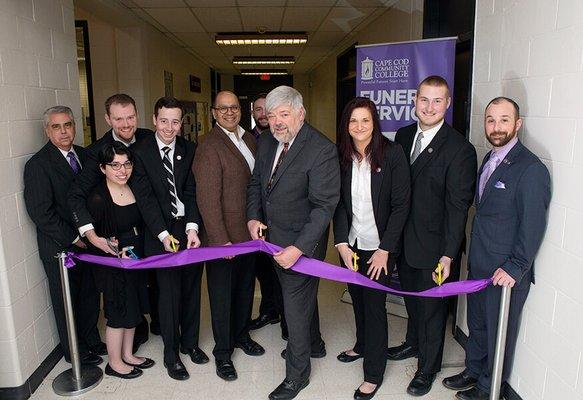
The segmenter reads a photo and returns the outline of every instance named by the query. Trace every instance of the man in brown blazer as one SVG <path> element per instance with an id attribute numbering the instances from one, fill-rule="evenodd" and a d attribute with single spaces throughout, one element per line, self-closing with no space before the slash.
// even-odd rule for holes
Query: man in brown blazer
<path id="1" fill-rule="evenodd" d="M 197 185 L 197 203 L 202 216 L 204 228 L 203 241 L 209 246 L 226 245 L 251 240 L 247 227 L 246 210 L 246 190 L 254 167 L 256 147 L 254 137 L 239 126 L 241 112 L 238 99 L 232 92 L 224 91 L 217 94 L 212 111 L 216 124 L 199 146 L 194 163 L 194 172 Z M 207 262 L 207 281 L 210 300 L 212 325 L 215 344 L 213 351 L 215 358 L 217 375 L 226 380 L 235 380 L 237 376 L 231 357 L 234 347 L 242 349 L 247 355 L 256 356 L 264 354 L 265 349 L 250 338 L 248 326 L 251 316 L 254 287 L 254 254 L 249 254 L 227 259 L 221 259 Z"/>

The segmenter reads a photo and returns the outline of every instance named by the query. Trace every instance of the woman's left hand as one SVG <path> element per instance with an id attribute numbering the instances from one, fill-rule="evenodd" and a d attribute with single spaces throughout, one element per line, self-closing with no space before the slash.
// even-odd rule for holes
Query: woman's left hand
<path id="1" fill-rule="evenodd" d="M 387 265 L 390 252 L 381 249 L 377 249 L 368 261 L 369 267 L 367 271 L 367 275 L 374 280 L 378 280 L 382 271 L 386 275 L 388 274 Z"/>

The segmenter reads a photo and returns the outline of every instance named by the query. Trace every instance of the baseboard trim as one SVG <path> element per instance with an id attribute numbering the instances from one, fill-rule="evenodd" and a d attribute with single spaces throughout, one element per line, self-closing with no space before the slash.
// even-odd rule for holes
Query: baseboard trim
<path id="1" fill-rule="evenodd" d="M 47 375 L 52 370 L 62 357 L 63 353 L 59 343 L 25 382 L 21 385 L 17 387 L 0 388 L 0 400 L 24 400 L 29 399 L 39 386 Z"/>

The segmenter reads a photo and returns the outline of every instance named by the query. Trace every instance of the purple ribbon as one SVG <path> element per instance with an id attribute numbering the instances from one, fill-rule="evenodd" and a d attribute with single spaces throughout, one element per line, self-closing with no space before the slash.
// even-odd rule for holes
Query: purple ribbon
<path id="1" fill-rule="evenodd" d="M 119 268 L 130 269 L 172 268 L 230 256 L 234 256 L 261 251 L 271 255 L 281 250 L 279 246 L 260 240 L 256 240 L 225 246 L 213 246 L 179 251 L 175 253 L 167 253 L 138 260 L 85 254 L 68 253 L 64 265 L 69 268 L 75 266 L 73 258 L 90 263 Z M 437 286 L 421 292 L 408 292 L 384 286 L 354 271 L 331 264 L 302 256 L 291 269 L 297 272 L 312 276 L 340 282 L 349 283 L 380 290 L 399 295 L 407 295 L 423 297 L 444 297 L 477 292 L 485 288 L 491 284 L 491 279 L 456 281 Z"/>

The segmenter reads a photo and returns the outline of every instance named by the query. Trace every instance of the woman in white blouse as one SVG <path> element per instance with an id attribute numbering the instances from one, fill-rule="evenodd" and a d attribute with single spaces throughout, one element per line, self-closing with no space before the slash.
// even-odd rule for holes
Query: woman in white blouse
<path id="1" fill-rule="evenodd" d="M 409 210 L 410 184 L 410 174 L 405 155 L 400 145 L 393 143 L 382 135 L 377 111 L 373 102 L 367 98 L 357 97 L 347 104 L 341 118 L 337 139 L 342 175 L 341 198 L 334 217 L 334 231 L 335 245 L 340 255 L 343 266 L 353 270 L 354 254 L 358 257 L 358 268 L 356 272 L 387 286 L 400 248 L 400 238 Z M 385 371 L 388 336 L 388 330 L 385 304 L 386 292 L 348 284 L 348 289 L 352 298 L 356 324 L 356 343 L 352 348 L 339 354 L 337 358 L 342 362 L 351 362 L 364 357 L 364 380 L 354 393 L 354 399 L 372 399 L 383 381 Z"/>

